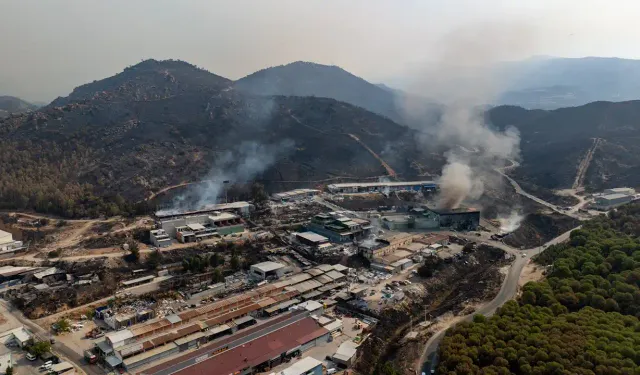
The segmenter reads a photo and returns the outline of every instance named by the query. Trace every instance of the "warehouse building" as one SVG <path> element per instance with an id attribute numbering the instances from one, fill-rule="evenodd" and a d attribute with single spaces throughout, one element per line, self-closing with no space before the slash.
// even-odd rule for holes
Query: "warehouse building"
<path id="1" fill-rule="evenodd" d="M 329 242 L 329 239 L 316 233 L 307 231 L 309 232 L 295 233 L 296 238 L 300 243 L 317 248 L 318 247 Z"/>
<path id="2" fill-rule="evenodd" d="M 160 219 L 157 224 L 160 227 L 154 231 L 150 231 L 150 237 L 153 243 L 155 237 L 159 236 L 163 241 L 167 241 L 167 237 L 176 238 L 179 242 L 184 243 L 194 242 L 211 238 L 215 236 L 219 236 L 242 232 L 244 231 L 244 222 L 237 214 L 226 212 L 217 211 L 205 214 L 185 215 Z"/>
<path id="3" fill-rule="evenodd" d="M 250 266 L 250 273 L 251 277 L 257 280 L 277 279 L 284 276 L 285 272 L 289 270 L 286 266 L 280 263 L 268 261 L 266 262 L 259 263 Z"/>
<path id="4" fill-rule="evenodd" d="M 635 199 L 634 195 L 630 195 L 619 193 L 615 193 L 611 194 L 607 194 L 595 197 L 594 208 L 601 210 L 608 210 L 622 205 L 630 202 Z"/>
<path id="5" fill-rule="evenodd" d="M 287 368 L 277 373 L 272 373 L 269 375 L 323 375 L 324 373 L 323 363 L 322 362 L 311 357 L 306 357 L 301 359 Z"/>
<path id="6" fill-rule="evenodd" d="M 277 193 L 272 195 L 272 199 L 275 201 L 283 201 L 281 202 L 295 201 L 300 199 L 312 197 L 319 194 L 321 191 L 314 189 L 297 189 L 290 191 Z"/>
<path id="7" fill-rule="evenodd" d="M 235 202 L 219 204 L 206 205 L 201 210 L 186 211 L 164 210 L 157 211 L 155 214 L 156 219 L 163 220 L 188 216 L 201 215 L 207 215 L 216 212 L 216 211 L 234 213 L 244 217 L 248 217 L 250 213 L 254 208 L 253 204 L 243 201 Z"/>
<path id="8" fill-rule="evenodd" d="M 406 181 L 404 182 L 375 182 L 353 183 L 341 183 L 328 185 L 328 190 L 332 193 L 362 193 L 404 191 L 423 191 L 421 190 L 434 191 L 437 189 L 437 184 L 433 181 Z"/>
<path id="9" fill-rule="evenodd" d="M 635 195 L 636 193 L 635 189 L 626 187 L 621 187 L 623 188 L 613 188 L 604 190 L 604 194 L 606 195 L 611 194 L 620 194 L 631 195 Z"/>

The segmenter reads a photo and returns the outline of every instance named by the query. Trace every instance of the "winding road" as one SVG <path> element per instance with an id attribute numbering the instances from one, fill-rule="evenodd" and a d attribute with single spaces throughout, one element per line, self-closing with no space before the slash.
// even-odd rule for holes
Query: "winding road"
<path id="1" fill-rule="evenodd" d="M 471 321 L 474 315 L 479 314 L 490 316 L 501 306 L 506 302 L 516 296 L 518 289 L 518 285 L 521 274 L 525 266 L 533 255 L 537 255 L 545 248 L 568 240 L 571 232 L 582 227 L 579 226 L 556 237 L 542 246 L 522 251 L 513 248 L 501 243 L 492 243 L 491 245 L 502 249 L 517 256 L 511 265 L 508 273 L 504 280 L 500 290 L 494 299 L 481 306 L 473 313 L 462 317 L 459 321 Z M 423 365 L 422 371 L 428 374 L 433 369 L 426 361 L 436 355 L 438 347 L 447 330 L 455 324 L 452 324 L 434 333 L 425 345 L 425 349 L 421 357 L 420 361 Z M 472 240 L 477 241 L 477 238 L 463 235 L 462 237 Z M 524 252 L 526 257 L 519 255 Z M 431 365 L 436 362 L 430 361 Z"/>

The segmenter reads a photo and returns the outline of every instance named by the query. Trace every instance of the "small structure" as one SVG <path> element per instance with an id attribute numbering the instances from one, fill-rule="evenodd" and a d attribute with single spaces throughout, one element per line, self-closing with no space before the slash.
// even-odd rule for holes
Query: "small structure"
<path id="1" fill-rule="evenodd" d="M 30 332 L 25 329 L 23 325 L 14 329 L 0 333 L 0 342 L 6 345 L 12 342 L 19 346 L 21 348 L 25 348 L 33 343 L 33 338 Z"/>
<path id="2" fill-rule="evenodd" d="M 306 245 L 316 247 L 329 242 L 328 238 L 320 235 L 313 232 L 308 231 L 308 232 L 297 233 L 296 236 L 297 240 Z"/>
<path id="3" fill-rule="evenodd" d="M 4 231 L 0 230 L 0 252 L 11 252 L 20 250 L 24 248 L 22 241 L 14 241 L 11 233 Z"/>
<path id="4" fill-rule="evenodd" d="M 150 241 L 157 247 L 167 247 L 171 245 L 172 241 L 168 234 L 166 233 L 164 229 L 157 229 L 155 230 L 151 230 L 150 233 Z"/>
<path id="5" fill-rule="evenodd" d="M 626 187 L 621 187 L 623 188 L 617 188 L 605 189 L 604 192 L 605 195 L 610 194 L 620 194 L 631 195 L 635 195 L 636 193 L 635 189 Z"/>
<path id="6" fill-rule="evenodd" d="M 353 360 L 357 351 L 357 345 L 351 341 L 346 341 L 340 345 L 337 350 L 335 354 L 333 355 L 332 360 L 336 363 L 342 366 L 348 367 L 353 364 Z"/>
<path id="7" fill-rule="evenodd" d="M 277 375 L 323 375 L 323 366 L 322 362 L 311 357 L 305 357 L 278 373 Z"/>
<path id="8" fill-rule="evenodd" d="M 279 278 L 283 276 L 286 270 L 286 266 L 280 263 L 268 261 L 256 264 L 255 264 L 250 267 L 250 274 L 252 278 L 259 280 L 275 279 Z"/>

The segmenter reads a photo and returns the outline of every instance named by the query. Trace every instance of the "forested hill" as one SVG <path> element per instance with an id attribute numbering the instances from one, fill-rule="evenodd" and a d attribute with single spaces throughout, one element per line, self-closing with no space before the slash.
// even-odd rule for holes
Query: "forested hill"
<path id="1" fill-rule="evenodd" d="M 550 247 L 535 260 L 543 265 L 549 265 L 547 280 L 527 283 L 519 300 L 507 302 L 491 319 L 476 315 L 473 322 L 461 324 L 448 332 L 441 346 L 438 374 L 598 374 L 638 374 L 640 370 L 640 241 L 640 203 L 619 208 L 608 217 L 601 216 L 584 224 L 582 229 L 573 232 L 568 243 Z"/>

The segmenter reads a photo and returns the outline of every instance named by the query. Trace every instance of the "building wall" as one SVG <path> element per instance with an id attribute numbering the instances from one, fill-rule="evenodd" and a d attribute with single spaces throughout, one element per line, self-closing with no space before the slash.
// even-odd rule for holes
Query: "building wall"
<path id="1" fill-rule="evenodd" d="M 634 197 L 630 196 L 624 196 L 626 197 L 622 197 L 614 199 L 605 199 L 600 197 L 596 198 L 596 205 L 603 208 L 612 208 L 632 201 Z"/>
<path id="2" fill-rule="evenodd" d="M 240 233 L 244 231 L 244 225 L 241 224 L 237 225 L 217 228 L 217 230 L 218 234 L 222 235 L 226 235 L 234 233 Z"/>

